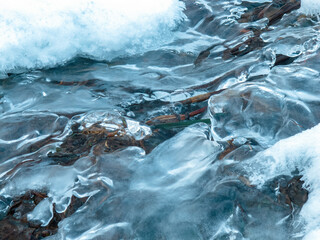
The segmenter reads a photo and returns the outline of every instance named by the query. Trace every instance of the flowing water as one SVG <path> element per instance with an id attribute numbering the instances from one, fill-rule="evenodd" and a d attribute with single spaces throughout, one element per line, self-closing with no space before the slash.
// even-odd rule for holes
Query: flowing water
<path id="1" fill-rule="evenodd" d="M 0 221 L 1 239 L 181 239 L 320 239 L 320 163 L 320 72 L 320 41 L 319 2 L 308 0 L 298 1 L 242 0 L 182 0 L 101 0 L 59 1 L 1 1 L 0 16 Z M 212 96 L 206 101 L 188 101 L 206 93 Z M 162 115 L 173 116 L 174 121 L 160 120 Z M 3 233 L 11 228 L 9 236 Z"/>

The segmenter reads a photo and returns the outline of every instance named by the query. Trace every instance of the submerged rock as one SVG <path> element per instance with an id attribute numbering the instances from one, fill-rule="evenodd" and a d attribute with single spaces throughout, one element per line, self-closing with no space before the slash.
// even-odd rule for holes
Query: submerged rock
<path id="1" fill-rule="evenodd" d="M 69 135 L 67 135 L 61 144 L 56 150 L 55 152 L 49 152 L 48 157 L 52 159 L 57 163 L 64 165 L 71 165 L 78 159 L 89 154 L 92 151 L 95 156 L 101 155 L 103 153 L 109 153 L 131 146 L 137 146 L 143 148 L 146 152 L 150 152 L 151 149 L 144 145 L 145 140 L 149 139 L 152 133 L 150 128 L 130 119 L 124 118 L 119 115 L 100 112 L 95 113 L 90 113 L 81 117 L 71 125 Z"/>
<path id="2" fill-rule="evenodd" d="M 12 240 L 23 239 L 25 240 L 42 239 L 48 236 L 53 235 L 57 232 L 58 228 L 58 223 L 72 214 L 78 209 L 86 202 L 87 198 L 80 199 L 73 196 L 71 200 L 70 204 L 66 211 L 62 213 L 58 213 L 54 210 L 53 216 L 50 221 L 46 226 L 42 226 L 40 223 L 34 222 L 29 220 L 27 216 L 30 212 L 44 200 L 48 198 L 47 194 L 39 192 L 34 191 L 30 191 L 21 196 L 16 198 L 12 200 L 9 210 L 7 214 L 4 218 L 0 220 L 0 239 Z"/>
<path id="3" fill-rule="evenodd" d="M 309 192 L 303 187 L 304 181 L 300 180 L 302 176 L 295 176 L 286 183 L 282 183 L 279 187 L 279 190 L 281 194 L 285 197 L 285 203 L 290 205 L 294 204 L 301 208 L 307 201 Z"/>
<path id="4" fill-rule="evenodd" d="M 91 149 L 95 155 L 99 155 L 104 152 L 108 152 L 108 153 L 130 146 L 138 146 L 143 147 L 142 143 L 136 140 L 131 136 L 122 133 L 117 130 L 115 131 L 107 131 L 105 128 L 98 124 L 95 124 L 89 127 L 79 131 L 80 124 L 76 124 L 72 126 L 73 132 L 67 136 L 61 145 L 57 148 L 55 152 L 48 153 L 48 157 L 52 159 L 56 162 L 62 165 L 72 165 L 75 161 L 81 157 L 88 155 Z"/>
<path id="5" fill-rule="evenodd" d="M 273 0 L 273 2 L 269 3 L 264 3 L 256 5 L 258 6 L 253 7 L 251 6 L 255 6 L 251 3 L 247 2 L 244 1 L 243 5 L 249 7 L 249 8 L 248 12 L 244 13 L 239 20 L 239 22 L 251 22 L 256 21 L 263 18 L 267 18 L 269 21 L 269 25 L 271 25 L 275 23 L 282 18 L 284 14 L 287 14 L 295 10 L 299 9 L 301 5 L 301 1 L 299 0 Z"/>

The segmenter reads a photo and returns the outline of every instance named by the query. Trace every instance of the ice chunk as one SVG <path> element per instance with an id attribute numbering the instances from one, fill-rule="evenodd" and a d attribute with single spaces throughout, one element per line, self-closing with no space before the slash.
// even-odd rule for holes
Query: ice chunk
<path id="1" fill-rule="evenodd" d="M 136 140 L 140 140 L 147 136 L 152 134 L 150 127 L 141 125 L 140 126 L 139 122 L 128 119 L 126 120 L 127 124 L 127 128 L 130 135 L 131 134 Z"/>
<path id="2" fill-rule="evenodd" d="M 151 128 L 145 125 L 141 125 L 140 123 L 129 118 L 122 117 L 119 113 L 113 113 L 102 111 L 94 111 L 96 112 L 91 112 L 87 114 L 78 116 L 72 120 L 81 124 L 80 130 L 86 129 L 89 131 L 106 131 L 112 133 L 112 132 L 121 135 L 127 134 L 133 136 L 137 140 L 141 140 L 147 136 L 152 134 Z"/>
<path id="3" fill-rule="evenodd" d="M 48 192 L 48 196 L 53 196 L 53 202 L 58 202 L 63 197 L 70 196 L 69 189 L 74 185 L 74 181 L 76 177 L 76 171 L 71 167 L 53 166 L 41 165 L 36 167 L 32 166 L 30 168 L 26 167 L 18 170 L 16 173 L 9 177 L 7 182 L 1 189 L 0 194 L 8 196 L 18 196 L 26 192 L 31 189 L 33 190 L 44 191 Z"/>
<path id="4" fill-rule="evenodd" d="M 36 206 L 32 212 L 27 215 L 28 221 L 36 222 L 40 222 L 41 224 L 41 226 L 47 226 L 51 220 L 53 216 L 53 206 L 51 201 L 49 198 L 45 198 Z"/>
<path id="5" fill-rule="evenodd" d="M 209 101 L 209 112 L 211 116 L 213 136 L 215 140 L 226 140 L 238 137 L 243 137 L 253 139 L 258 142 L 261 146 L 266 147 L 270 146 L 278 140 L 300 132 L 305 127 L 315 126 L 314 115 L 307 105 L 296 99 L 290 99 L 273 86 L 261 84 L 244 83 L 233 88 L 231 88 L 217 95 L 211 97 Z"/>

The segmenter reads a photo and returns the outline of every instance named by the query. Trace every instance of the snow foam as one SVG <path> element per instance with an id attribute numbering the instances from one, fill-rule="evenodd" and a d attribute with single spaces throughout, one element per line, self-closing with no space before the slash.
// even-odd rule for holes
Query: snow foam
<path id="1" fill-rule="evenodd" d="M 301 0 L 301 6 L 300 11 L 308 15 L 320 14 L 320 1 L 318 0 Z"/>
<path id="2" fill-rule="evenodd" d="M 306 235 L 303 240 L 320 239 L 320 208 L 319 204 L 320 190 L 320 179 L 319 175 L 320 171 L 320 144 L 319 140 L 320 136 L 320 124 L 313 128 L 305 131 L 294 136 L 280 141 L 270 148 L 266 150 L 244 164 L 245 169 L 248 171 L 248 176 L 253 183 L 261 186 L 267 180 L 280 175 L 290 175 L 297 170 L 303 175 L 304 185 L 309 191 L 308 200 L 303 207 L 300 213 L 302 220 L 306 224 L 305 227 Z"/>
<path id="3" fill-rule="evenodd" d="M 76 56 L 83 56 L 101 60 L 108 60 L 121 55 L 137 54 L 158 47 L 172 39 L 172 32 L 184 18 L 183 8 L 184 4 L 178 0 L 54 0 L 17 0 L 9 1 L 1 0 L 0 17 L 0 72 L 7 72 L 16 69 L 24 69 L 50 67 L 58 64 L 62 64 Z"/>

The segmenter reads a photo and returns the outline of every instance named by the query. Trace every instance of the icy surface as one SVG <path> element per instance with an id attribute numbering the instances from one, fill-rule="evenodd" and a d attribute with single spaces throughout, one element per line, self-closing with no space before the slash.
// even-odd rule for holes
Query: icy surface
<path id="1" fill-rule="evenodd" d="M 272 1 L 266 0 L 234 1 L 178 0 L 99 1 L 52 1 L 2 1 L 0 11 L 0 170 L 0 222 L 4 219 L 15 200 L 31 191 L 45 193 L 46 197 L 26 214 L 28 222 L 44 227 L 49 226 L 55 212 L 63 214 L 71 207 L 73 198 L 85 199 L 82 205 L 71 215 L 59 222 L 57 233 L 48 239 L 166 239 L 170 240 L 205 239 L 219 240 L 224 239 L 248 240 L 261 239 L 284 240 L 318 239 L 320 230 L 319 185 L 320 87 L 320 41 L 318 11 L 318 1 L 302 1 L 302 9 L 288 13 L 270 25 L 268 18 L 240 22 L 243 13 L 260 14 L 251 11 L 262 6 L 267 12 Z M 211 124 L 184 125 L 168 130 L 166 125 L 149 127 L 145 122 L 160 115 L 179 116 L 207 106 L 207 112 L 197 118 L 190 117 L 189 124 L 201 117 L 211 120 Z M 309 194 L 307 202 L 301 207 L 281 200 L 280 182 L 300 175 Z M 209 92 L 215 92 L 207 102 L 188 104 L 179 102 Z M 117 135 L 119 148 L 114 151 L 105 151 L 111 135 Z M 244 44 L 237 50 L 238 44 L 259 36 L 263 44 Z M 83 140 L 91 134 L 92 140 L 104 135 L 99 146 Z M 129 147 L 121 142 L 122 136 L 137 143 Z M 285 1 L 277 1 L 274 11 Z M 63 155 L 65 149 L 71 149 L 67 157 Z M 49 153 L 56 153 L 58 158 L 52 158 Z M 80 151 L 83 146 L 88 147 L 84 153 Z M 77 158 L 73 161 L 68 161 L 74 154 Z M 67 147 L 62 149 L 67 138 Z"/>

